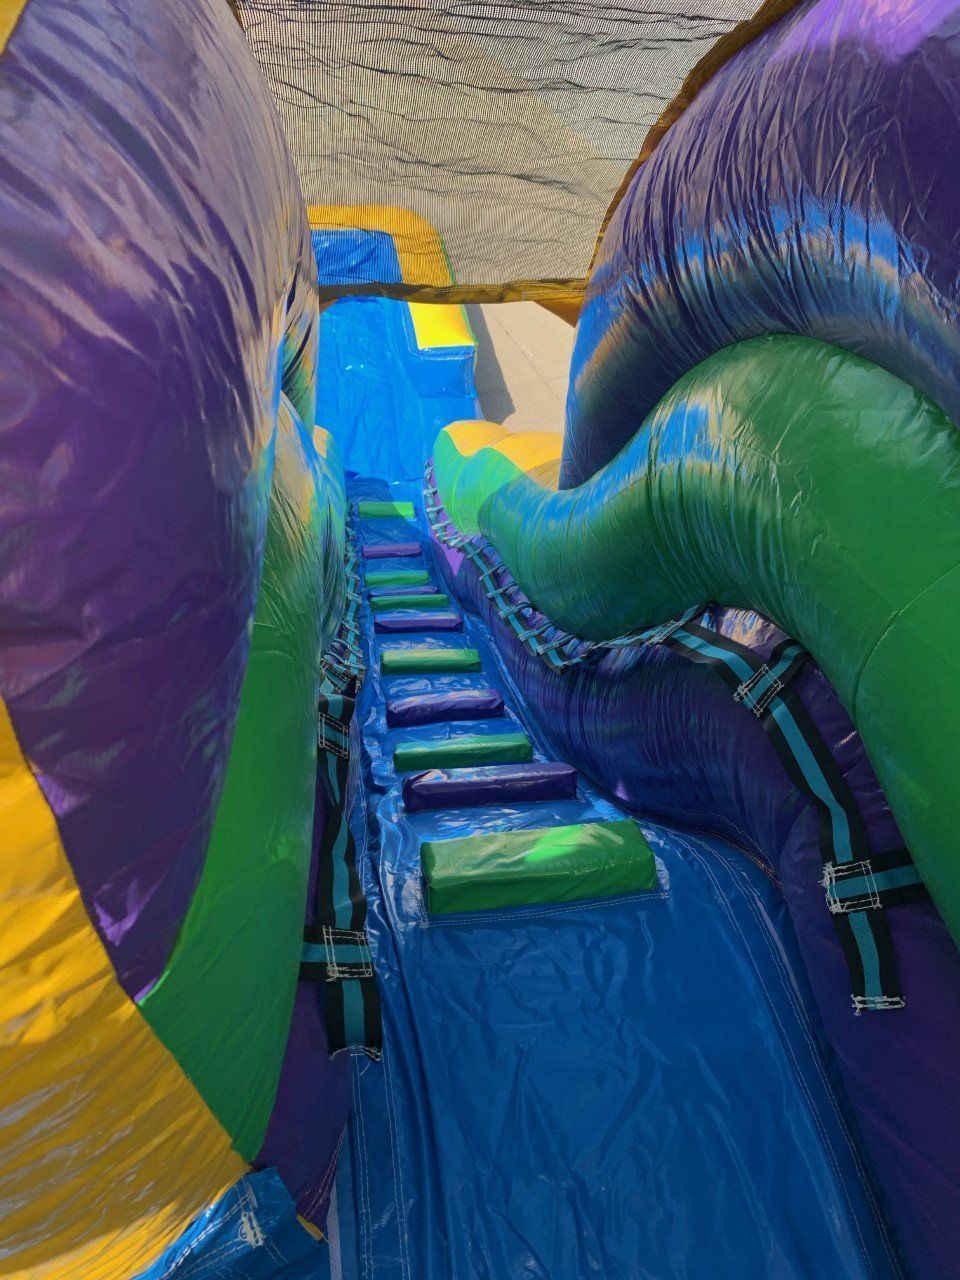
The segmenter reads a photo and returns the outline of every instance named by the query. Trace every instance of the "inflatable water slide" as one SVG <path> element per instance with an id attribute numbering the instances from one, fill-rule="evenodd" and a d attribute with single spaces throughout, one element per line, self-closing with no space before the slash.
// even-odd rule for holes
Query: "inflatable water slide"
<path id="1" fill-rule="evenodd" d="M 960 1280 L 960 6 L 949 0 L 706 0 L 694 10 L 579 0 L 0 0 L 0 1275 L 10 1280 Z M 465 306 L 521 300 L 576 323 L 564 431 L 514 431 L 483 416 L 475 375 L 480 329 Z"/>

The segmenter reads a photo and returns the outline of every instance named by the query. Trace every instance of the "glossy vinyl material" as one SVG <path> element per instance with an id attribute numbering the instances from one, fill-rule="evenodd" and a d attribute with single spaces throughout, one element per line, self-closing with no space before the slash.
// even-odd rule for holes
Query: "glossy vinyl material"
<path id="1" fill-rule="evenodd" d="M 538 762 L 526 764 L 481 766 L 473 768 L 435 769 L 403 779 L 403 803 L 409 812 L 427 809 L 447 809 L 543 800 L 575 799 L 577 775 L 573 767 L 557 762 Z"/>
<path id="2" fill-rule="evenodd" d="M 383 674 L 468 672 L 480 670 L 479 658 L 475 649 L 469 647 L 440 645 L 427 646 L 419 644 L 401 648 L 383 648 L 380 657 Z"/>
<path id="3" fill-rule="evenodd" d="M 528 651 L 496 613 L 475 567 L 458 551 L 437 547 L 443 578 L 465 606 L 486 621 L 512 680 L 549 741 L 550 749 L 608 789 L 623 806 L 697 831 L 715 833 L 776 874 L 782 884 L 812 987 L 879 1184 L 883 1201 L 914 1275 L 935 1280 L 953 1280 L 960 1242 L 960 1109 L 960 954 L 935 907 L 926 901 L 887 912 L 907 1007 L 895 1013 L 856 1017 L 851 1014 L 849 976 L 824 899 L 817 819 L 784 772 L 760 722 L 735 703 L 726 685 L 711 671 L 659 646 L 615 650 L 584 666 L 558 673 Z M 793 685 L 839 765 L 865 818 L 871 849 L 893 849 L 903 841 L 859 737 L 822 672 L 810 662 Z M 721 609 L 716 624 L 720 631 L 767 658 L 783 633 L 755 615 Z"/>
<path id="4" fill-rule="evenodd" d="M 364 558 L 400 574 L 438 572 L 474 615 L 407 610 L 399 660 L 378 662 L 384 621 L 362 607 L 368 675 L 353 725 L 366 750 L 361 786 L 348 799 L 383 1006 L 383 1060 L 329 1059 L 318 990 L 297 980 L 300 941 L 322 873 L 316 857 L 331 818 L 314 773 L 318 662 L 344 606 L 342 485 L 325 425 L 357 469 L 418 478 L 438 426 L 476 413 L 473 340 L 462 319 L 371 298 L 333 303 L 318 330 L 315 270 L 352 256 L 357 280 L 400 269 L 393 238 L 353 228 L 310 236 L 272 101 L 223 0 L 28 0 L 0 61 L 0 113 L 6 124 L 0 179 L 0 549 L 0 812 L 6 845 L 0 863 L 0 1270 L 19 1280 L 302 1279 L 469 1280 L 904 1280 L 955 1280 L 960 1246 L 960 959 L 932 902 L 888 912 L 907 1008 L 891 1017 L 851 1017 L 848 976 L 824 902 L 816 817 L 784 776 L 761 726 L 711 674 L 663 651 L 619 651 L 559 674 L 519 645 L 464 557 L 411 540 L 416 488 L 360 483 L 354 496 L 377 505 Z M 558 496 L 555 441 L 438 453 L 438 477 L 454 518 L 491 539 L 537 604 L 584 635 L 610 635 L 720 594 L 716 625 L 767 658 L 783 633 L 741 606 L 764 610 L 815 652 L 795 686 L 862 807 L 875 851 L 902 840 L 850 712 L 938 901 L 956 926 L 958 615 L 957 17 L 945 0 L 812 0 L 731 61 L 675 125 L 611 222 L 578 335 L 563 482 L 587 482 Z M 645 893 L 428 916 L 419 849 L 621 820 L 630 813 L 656 854 L 658 883 Z M 445 774 L 446 807 L 408 805 L 429 782 L 394 765 L 504 756 L 503 733 L 537 770 L 484 805 L 448 803 L 491 773 Z M 440 695 L 451 709 L 496 687 L 504 713 L 488 721 L 390 727 L 385 708 Z M 298 1229 L 293 1210 L 321 1226 L 336 1176 L 327 1250 Z M 558 791 L 554 756 L 578 766 Z M 471 647 L 451 651 L 444 617 Z"/>
<path id="5" fill-rule="evenodd" d="M 370 596 L 370 606 L 375 613 L 399 609 L 411 609 L 419 611 L 432 610 L 447 610 L 450 604 L 449 597 L 434 590 L 402 592 L 395 594 L 374 594 Z"/>
<path id="6" fill-rule="evenodd" d="M 32 1280 L 119 1280 L 141 1271 L 242 1174 L 257 1145 L 271 1105 L 295 980 L 286 941 L 251 975 L 250 957 L 266 929 L 299 932 L 313 801 L 307 776 L 317 637 L 342 608 L 342 589 L 318 598 L 317 562 L 324 545 L 339 546 L 343 509 L 320 486 L 311 443 L 316 389 L 317 307 L 308 228 L 274 105 L 243 37 L 221 0 L 144 5 L 133 0 L 29 0 L 1 54 L 0 107 L 5 135 L 0 180 L 0 662 L 3 955 L 0 959 L 0 1230 L 3 1273 Z M 246 692 L 264 676 L 263 622 L 269 610 L 290 696 L 269 729 L 285 745 L 292 772 L 277 809 L 264 812 L 259 834 L 278 841 L 247 882 L 223 869 L 225 837 L 220 825 L 250 732 Z M 291 564 L 277 565 L 275 514 L 283 505 Z M 280 414 L 281 389 L 305 422 Z M 237 865 L 250 872 L 249 848 L 238 850 Z M 303 614 L 282 616 L 297 594 Z M 247 750 L 247 776 L 262 781 Z M 217 863 L 221 892 L 209 892 Z"/>
<path id="7" fill-rule="evenodd" d="M 954 423 L 960 423 L 960 274 L 957 269 L 957 206 L 960 199 L 960 13 L 954 0 L 822 0 L 798 5 L 722 67 L 699 92 L 637 173 L 604 235 L 581 312 L 573 360 L 561 484 L 578 484 L 610 461 L 674 382 L 704 358 L 731 343 L 766 333 L 800 333 L 856 352 L 925 392 Z"/>
<path id="8" fill-rule="evenodd" d="M 323 1261 L 323 1247 L 306 1233 L 299 1224 L 292 1199 L 274 1169 L 256 1171 L 241 1179 L 225 1196 L 199 1216 L 187 1232 L 136 1280 L 224 1280 L 227 1275 L 233 1280 L 317 1280 Z"/>
<path id="9" fill-rule="evenodd" d="M 378 633 L 389 634 L 419 633 L 428 630 L 435 632 L 458 632 L 462 630 L 462 619 L 459 614 L 448 610 L 432 611 L 412 608 L 376 614 L 375 628 Z"/>
<path id="10" fill-rule="evenodd" d="M 394 765 L 398 772 L 403 772 L 449 766 L 468 766 L 492 763 L 517 763 L 530 760 L 533 754 L 531 743 L 525 734 L 505 731 L 500 721 L 486 733 L 473 733 L 451 732 L 442 737 L 400 742 L 394 752 Z"/>
<path id="11" fill-rule="evenodd" d="M 475 416 L 478 406 L 473 381 L 475 347 L 467 331 L 467 345 L 421 348 L 408 303 L 373 297 L 340 299 L 325 309 L 320 339 L 318 373 L 318 423 L 331 431 L 339 445 L 348 471 L 412 479 L 420 475 L 437 432 L 450 421 Z M 324 279 L 328 257 L 340 258 L 347 243 L 359 267 L 366 252 L 376 259 L 381 279 L 400 282 L 402 276 L 392 239 L 377 232 L 353 230 L 313 233 L 320 280 Z"/>
<path id="12" fill-rule="evenodd" d="M 396 543 L 364 541 L 362 545 L 362 556 L 367 559 L 395 559 L 419 556 L 421 550 L 420 544 L 411 542 L 394 542 Z"/>
<path id="13" fill-rule="evenodd" d="M 389 591 L 420 590 L 433 590 L 433 586 L 428 586 L 429 576 L 425 570 L 367 571 L 365 580 L 369 588 L 385 594 Z"/>
<path id="14" fill-rule="evenodd" d="M 706 599 L 751 609 L 775 621 L 814 654 L 857 726 L 916 863 L 956 938 L 960 935 L 960 864 L 954 832 L 960 823 L 960 793 L 952 757 L 941 745 L 960 733 L 960 657 L 951 637 L 960 630 L 960 435 L 939 409 L 912 387 L 859 357 L 810 339 L 780 335 L 739 343 L 713 355 L 678 381 L 611 464 L 577 489 L 557 492 L 539 486 L 492 445 L 465 459 L 456 445 L 456 426 L 439 437 L 436 456 L 436 483 L 456 525 L 489 537 L 524 591 L 556 622 L 580 636 L 609 637 L 674 618 Z"/>
<path id="15" fill-rule="evenodd" d="M 148 1263 L 187 1226 L 192 1218 L 245 1171 L 226 1133 L 123 990 L 80 898 L 53 814 L 16 739 L 6 708 L 0 703 L 0 821 L 5 843 L 0 869 L 0 1135 L 4 1156 L 0 1177 L 0 1232 L 5 1276 L 63 1280 L 110 1280 Z"/>
<path id="16" fill-rule="evenodd" d="M 275 1167 L 296 1203 L 298 1215 L 322 1232 L 326 1220 L 331 1186 L 349 1105 L 349 1062 L 346 1054 L 331 1057 L 321 994 L 315 981 L 299 981 L 275 1100 L 267 1132 L 254 1164 L 260 1168 Z M 304 923 L 317 924 L 317 889 L 323 869 L 321 852 L 328 823 L 334 819 L 323 771 L 317 771 L 313 828 L 313 846 Z"/>
<path id="17" fill-rule="evenodd" d="M 429 578 L 425 571 L 421 574 L 409 570 L 406 574 L 386 575 L 387 579 L 399 577 L 402 581 L 380 583 L 378 575 L 366 575 L 365 581 L 371 592 L 370 599 L 373 608 L 375 600 L 381 602 L 381 607 L 386 607 L 386 601 L 407 597 L 438 596 L 437 587 L 429 582 Z M 448 598 L 443 595 L 442 600 L 448 603 Z"/>
<path id="18" fill-rule="evenodd" d="M 653 851 L 635 823 L 626 819 L 423 841 L 420 852 L 429 912 L 433 915 L 497 910 L 511 907 L 583 901 L 651 891 L 658 887 Z"/>
<path id="19" fill-rule="evenodd" d="M 485 719 L 499 716 L 503 710 L 503 700 L 498 691 L 491 689 L 466 689 L 442 693 L 420 694 L 388 699 L 386 706 L 387 721 L 393 727 L 409 726 L 449 720 L 466 720 Z"/>
<path id="20" fill-rule="evenodd" d="M 358 705 L 375 844 L 362 868 L 387 1038 L 381 1068 L 354 1070 L 354 1110 L 343 1149 L 329 1225 L 337 1276 L 349 1280 L 375 1272 L 379 1280 L 523 1276 L 738 1280 L 775 1274 L 783 1280 L 886 1280 L 903 1275 L 885 1243 L 842 1094 L 837 1093 L 787 912 L 770 874 L 724 842 L 641 822 L 658 860 L 659 891 L 591 903 L 532 907 L 430 918 L 419 873 L 420 842 L 624 818 L 586 782 L 576 798 L 412 813 L 404 809 L 393 751 L 427 731 L 387 728 L 384 701 L 428 677 L 381 675 L 371 613 L 362 615 L 368 674 Z M 482 673 L 429 677 L 430 688 L 499 686 L 512 730 L 530 734 L 538 762 L 552 755 L 481 623 L 468 615 L 465 638 L 483 654 Z M 430 737 L 442 745 L 461 732 L 452 724 L 433 726 Z M 605 784 L 614 786 L 618 757 L 607 759 Z M 480 736 L 500 733 L 492 721 L 475 729 Z M 382 495 L 385 485 L 359 487 L 364 496 Z M 468 600 L 466 574 L 456 589 Z"/>
<path id="21" fill-rule="evenodd" d="M 5 497 L 0 506 L 0 540 L 12 562 L 0 585 L 0 686 L 20 739 L 54 811 L 85 903 L 127 991 L 136 997 L 158 980 L 201 872 L 230 746 L 257 593 L 270 489 L 281 348 L 287 326 L 310 325 L 312 253 L 280 124 L 251 52 L 220 0 L 176 0 L 162 7 L 125 0 L 30 0 L 3 54 L 0 94 L 6 165 L 0 177 L 0 364 L 4 395 L 0 425 Z"/>
<path id="22" fill-rule="evenodd" d="M 342 476 L 333 448 L 321 459 L 300 421 L 284 401 L 279 416 L 271 501 L 260 589 L 226 778 L 202 875 L 164 975 L 140 1005 L 145 1016 L 199 1088 L 242 1154 L 252 1160 L 262 1143 L 275 1094 L 294 1001 L 311 850 L 317 754 L 316 723 L 320 655 L 330 641 L 344 601 Z"/>
<path id="23" fill-rule="evenodd" d="M 357 514 L 359 518 L 395 518 L 412 519 L 415 514 L 413 504 L 406 502 L 372 501 L 357 503 Z"/>

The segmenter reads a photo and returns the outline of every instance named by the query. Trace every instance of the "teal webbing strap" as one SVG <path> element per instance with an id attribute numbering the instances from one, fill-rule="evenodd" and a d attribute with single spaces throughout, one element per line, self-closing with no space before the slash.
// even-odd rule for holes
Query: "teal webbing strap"
<path id="1" fill-rule="evenodd" d="M 896 1009 L 904 1006 L 885 908 L 921 898 L 927 893 L 906 849 L 870 854 L 865 824 L 855 798 L 804 705 L 789 684 L 808 656 L 798 643 L 786 638 L 775 650 L 768 662 L 762 662 L 752 651 L 715 632 L 689 622 L 672 628 L 660 642 L 694 661 L 713 667 L 734 691 L 735 700 L 760 719 L 786 771 L 800 791 L 812 801 L 819 815 L 820 846 L 827 902 L 850 972 L 854 1011 Z"/>

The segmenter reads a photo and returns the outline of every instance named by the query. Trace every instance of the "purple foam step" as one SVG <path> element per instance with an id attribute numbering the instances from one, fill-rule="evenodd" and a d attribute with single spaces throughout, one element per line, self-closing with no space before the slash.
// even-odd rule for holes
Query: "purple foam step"
<path id="1" fill-rule="evenodd" d="M 450 632 L 462 630 L 463 620 L 461 615 L 454 612 L 401 610 L 392 612 L 377 614 L 374 619 L 375 632 L 383 634 L 395 634 L 411 632 Z"/>
<path id="2" fill-rule="evenodd" d="M 419 556 L 422 550 L 421 544 L 417 542 L 377 543 L 364 542 L 362 546 L 362 553 L 365 559 L 380 559 Z"/>
<path id="3" fill-rule="evenodd" d="M 386 703 L 386 719 L 389 727 L 403 727 L 423 725 L 452 720 L 468 720 L 492 718 L 502 714 L 504 705 L 502 696 L 497 690 L 490 688 L 479 688 L 415 695 L 388 699 Z"/>
<path id="4" fill-rule="evenodd" d="M 577 771 L 568 764 L 556 762 L 534 762 L 527 764 L 515 764 L 446 769 L 433 769 L 406 777 L 403 781 L 403 796 L 406 807 L 410 812 L 446 808 L 472 807 L 515 802 L 546 801 L 576 798 Z"/>

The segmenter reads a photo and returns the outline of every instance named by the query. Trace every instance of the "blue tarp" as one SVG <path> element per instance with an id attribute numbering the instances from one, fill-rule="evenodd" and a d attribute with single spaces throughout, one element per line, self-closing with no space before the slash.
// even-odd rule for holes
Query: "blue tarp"
<path id="1" fill-rule="evenodd" d="M 357 229 L 338 229 L 334 230 L 312 230 L 311 239 L 317 263 L 319 284 L 340 286 L 374 280 L 390 283 L 398 283 L 403 279 L 393 237 L 386 232 L 374 232 Z"/>

